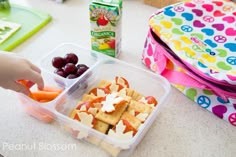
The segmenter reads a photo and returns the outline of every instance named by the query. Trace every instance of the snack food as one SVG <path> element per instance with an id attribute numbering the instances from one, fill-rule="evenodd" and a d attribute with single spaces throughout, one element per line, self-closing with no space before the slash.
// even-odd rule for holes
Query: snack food
<path id="1" fill-rule="evenodd" d="M 70 115 L 71 118 L 78 121 L 107 135 L 116 138 L 125 140 L 133 138 L 137 132 L 142 123 L 144 123 L 147 118 L 150 114 L 155 106 L 156 106 L 158 101 L 152 96 L 144 96 L 138 92 L 130 88 L 129 82 L 123 77 L 116 76 L 113 81 L 107 80 L 101 80 L 97 87 L 92 88 L 88 92 L 83 95 L 82 100 L 79 101 L 77 105 L 72 111 Z M 83 137 L 77 133 L 77 138 Z"/>
<path id="2" fill-rule="evenodd" d="M 160 111 L 161 106 L 165 103 L 166 99 L 170 90 L 170 85 L 164 78 L 116 59 L 81 47 L 81 46 L 71 43 L 65 43 L 55 48 L 42 59 L 40 64 L 42 69 L 42 74 L 46 85 L 48 85 L 64 89 L 62 93 L 55 99 L 46 103 L 42 103 L 35 101 L 27 96 L 20 94 L 20 99 L 25 109 L 33 116 L 40 120 L 47 122 L 55 120 L 59 125 L 62 128 L 80 141 L 85 141 L 94 144 L 108 152 L 110 155 L 122 157 L 129 156 L 135 149 L 145 136 L 147 131 L 154 122 Z M 80 63 L 88 65 L 89 69 L 82 76 L 75 79 L 68 79 L 59 76 L 52 72 L 56 69 L 52 66 L 52 59 L 56 56 L 65 56 L 68 52 L 72 52 L 78 55 Z M 104 96 L 111 94 L 110 90 L 117 94 L 110 95 L 122 97 L 122 103 L 127 106 L 120 116 L 124 119 L 118 119 L 116 125 L 112 125 L 96 118 L 96 115 L 102 107 L 100 102 L 104 100 Z M 145 105 L 151 106 L 151 110 L 150 114 L 146 113 L 139 113 L 132 110 L 128 112 L 129 103 L 132 99 L 135 102 L 145 101 Z M 152 96 L 158 100 L 158 106 L 154 100 L 151 104 Z M 73 109 L 76 111 L 73 116 L 72 113 Z M 112 113 L 112 109 L 110 110 L 104 109 Z M 78 120 L 73 120 L 72 116 Z M 115 108 L 119 106 L 114 105 Z M 120 138 L 121 135 L 124 139 Z M 126 121 L 131 122 L 130 124 Z"/>
<path id="3" fill-rule="evenodd" d="M 36 101 L 41 102 L 48 102 L 53 100 L 64 90 L 62 89 L 57 87 L 49 86 L 43 86 L 45 87 L 41 90 L 37 89 L 32 89 L 33 83 L 31 81 L 25 80 L 18 80 L 18 82 L 24 85 L 30 92 L 29 97 Z"/>
<path id="4" fill-rule="evenodd" d="M 84 64 L 78 63 L 79 59 L 77 55 L 75 53 L 69 52 L 71 53 L 67 53 L 64 57 L 59 56 L 53 57 L 52 61 L 52 65 L 55 69 L 54 73 L 62 77 L 69 79 L 73 79 L 81 76 L 84 72 L 88 70 L 89 67 L 88 66 Z"/>

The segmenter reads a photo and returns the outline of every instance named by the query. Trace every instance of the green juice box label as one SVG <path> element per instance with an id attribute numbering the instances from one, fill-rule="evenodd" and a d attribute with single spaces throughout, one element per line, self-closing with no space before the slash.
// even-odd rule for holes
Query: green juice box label
<path id="1" fill-rule="evenodd" d="M 91 32 L 91 46 L 92 50 L 103 53 L 110 56 L 115 57 L 116 57 L 120 54 L 121 48 L 121 30 L 122 8 L 122 0 L 94 0 L 90 3 L 89 10 L 90 14 Z"/>

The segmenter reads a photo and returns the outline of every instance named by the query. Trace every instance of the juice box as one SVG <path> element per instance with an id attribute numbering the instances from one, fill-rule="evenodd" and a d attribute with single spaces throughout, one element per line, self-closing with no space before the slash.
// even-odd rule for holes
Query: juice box
<path id="1" fill-rule="evenodd" d="M 114 57 L 118 56 L 121 50 L 121 30 L 122 8 L 122 0 L 93 0 L 90 4 L 89 9 L 90 13 L 91 33 L 91 46 L 92 50 L 103 53 L 110 56 Z"/>

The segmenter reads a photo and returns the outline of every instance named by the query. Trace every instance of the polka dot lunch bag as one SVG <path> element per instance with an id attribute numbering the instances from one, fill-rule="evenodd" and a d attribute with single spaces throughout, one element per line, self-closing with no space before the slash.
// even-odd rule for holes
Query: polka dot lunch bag
<path id="1" fill-rule="evenodd" d="M 167 78 L 171 84 L 200 106 L 208 110 L 217 116 L 236 126 L 236 3 L 228 0 L 187 0 L 189 1 L 180 2 L 160 9 L 150 17 L 149 22 L 150 28 L 145 43 L 142 56 L 142 62 L 151 70 Z"/>

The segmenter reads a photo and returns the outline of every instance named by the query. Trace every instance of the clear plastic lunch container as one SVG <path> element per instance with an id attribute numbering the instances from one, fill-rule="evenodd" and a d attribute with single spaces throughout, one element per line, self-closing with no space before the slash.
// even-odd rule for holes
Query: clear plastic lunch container
<path id="1" fill-rule="evenodd" d="M 29 114 L 38 119 L 48 123 L 54 121 L 58 123 L 63 129 L 79 140 L 84 140 L 96 145 L 104 149 L 112 156 L 124 157 L 130 155 L 132 152 L 141 141 L 145 134 L 152 124 L 158 115 L 161 106 L 167 101 L 167 97 L 170 91 L 170 85 L 168 81 L 160 75 L 141 69 L 119 60 L 81 47 L 75 44 L 67 43 L 59 46 L 53 50 L 46 56 L 42 58 L 41 66 L 42 74 L 46 85 L 55 86 L 53 87 L 63 88 L 63 91 L 54 100 L 44 103 L 36 101 L 22 94 L 18 94 L 24 108 Z M 145 120 L 139 126 L 136 133 L 132 138 L 126 139 L 125 138 L 119 139 L 120 136 L 108 136 L 108 130 L 105 134 L 75 119 L 71 118 L 71 113 L 77 106 L 78 102 L 82 100 L 83 96 L 96 86 L 103 80 L 113 81 L 118 76 L 125 78 L 129 83 L 129 88 L 140 93 L 144 96 L 151 96 L 155 97 L 158 103 L 151 111 Z M 79 77 L 74 79 L 67 79 L 56 75 L 52 66 L 51 63 L 52 58 L 56 56 L 64 56 L 67 52 L 72 52 L 78 55 L 79 61 L 89 66 L 89 69 Z M 115 129 L 113 125 L 109 124 L 109 129 Z M 32 90 L 37 87 L 32 87 Z M 118 128 L 116 124 L 115 128 Z"/>

